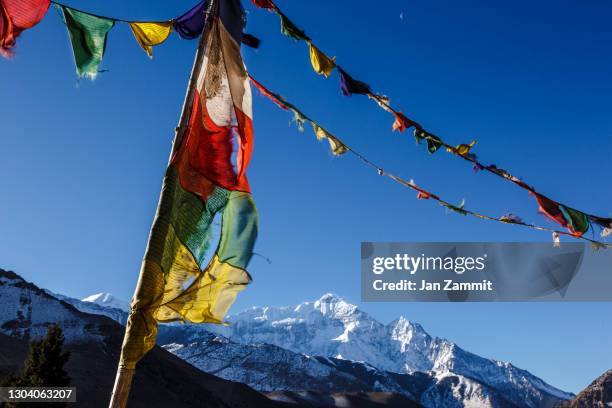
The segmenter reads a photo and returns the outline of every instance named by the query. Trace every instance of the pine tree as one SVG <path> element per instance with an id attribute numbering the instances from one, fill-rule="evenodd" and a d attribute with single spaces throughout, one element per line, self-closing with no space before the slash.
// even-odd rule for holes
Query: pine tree
<path id="1" fill-rule="evenodd" d="M 55 325 L 49 327 L 46 336 L 39 340 L 35 340 L 30 343 L 29 352 L 21 374 L 7 378 L 1 385 L 7 387 L 65 387 L 69 386 L 71 380 L 64 368 L 70 356 L 69 352 L 63 350 L 64 336 L 60 327 Z M 65 406 L 65 404 L 59 403 L 38 403 L 37 406 L 41 407 L 56 407 Z M 8 403 L 7 407 L 12 406 Z"/>

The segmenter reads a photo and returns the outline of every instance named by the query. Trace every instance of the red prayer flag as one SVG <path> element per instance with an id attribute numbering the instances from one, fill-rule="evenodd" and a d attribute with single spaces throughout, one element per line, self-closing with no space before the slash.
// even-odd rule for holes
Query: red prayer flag
<path id="1" fill-rule="evenodd" d="M 417 129 L 423 128 L 416 122 L 406 117 L 403 113 L 394 111 L 393 112 L 395 120 L 393 124 L 393 131 L 404 132 L 407 128 L 414 127 Z"/>
<path id="2" fill-rule="evenodd" d="M 257 7 L 272 10 L 274 10 L 276 7 L 272 0 L 252 0 L 253 4 L 255 4 Z"/>
<path id="3" fill-rule="evenodd" d="M 558 203 L 543 196 L 535 192 L 531 194 L 533 194 L 537 201 L 539 205 L 539 212 L 547 218 L 552 221 L 560 225 L 565 228 L 568 228 L 568 224 L 562 212 L 559 207 Z"/>
<path id="4" fill-rule="evenodd" d="M 6 57 L 10 56 L 15 45 L 16 39 L 21 33 L 21 32 L 34 26 L 45 16 L 50 4 L 50 0 L 0 0 L 0 54 Z"/>

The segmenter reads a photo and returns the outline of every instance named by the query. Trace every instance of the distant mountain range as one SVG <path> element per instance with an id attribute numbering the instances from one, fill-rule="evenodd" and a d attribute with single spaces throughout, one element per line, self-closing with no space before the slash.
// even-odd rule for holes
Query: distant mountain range
<path id="1" fill-rule="evenodd" d="M 419 325 L 401 317 L 387 325 L 381 324 L 356 306 L 333 294 L 325 294 L 319 300 L 288 307 L 258 307 L 230 316 L 230 326 L 194 325 L 161 325 L 158 341 L 164 348 L 206 372 L 228 379 L 245 383 L 262 392 L 315 390 L 322 393 L 345 392 L 389 392 L 403 395 L 428 407 L 471 405 L 481 407 L 551 407 L 574 396 L 547 384 L 537 377 L 508 363 L 483 358 L 462 349 L 452 342 L 431 336 Z M 128 313 L 104 306 L 111 299 L 118 304 L 126 305 L 107 294 L 90 297 L 94 303 L 71 300 L 76 307 L 86 307 L 93 313 L 92 305 L 103 308 L 101 312 L 123 323 Z"/>
<path id="2" fill-rule="evenodd" d="M 246 388 L 240 394 L 256 402 L 243 406 L 298 407 L 347 407 L 354 408 L 377 407 L 509 407 L 552 407 L 560 403 L 569 404 L 578 397 L 555 388 L 529 373 L 510 364 L 479 357 L 446 340 L 430 336 L 421 326 L 401 317 L 385 326 L 354 305 L 335 295 L 327 294 L 313 302 L 306 302 L 290 307 L 264 307 L 252 308 L 229 317 L 230 326 L 172 324 L 159 326 L 158 347 L 141 364 L 145 369 L 138 371 L 146 387 L 153 387 L 175 369 L 177 377 L 190 376 L 189 387 L 205 387 L 209 393 L 241 386 Z M 70 348 L 77 351 L 72 370 L 86 391 L 95 378 L 100 376 L 98 390 L 89 396 L 104 394 L 104 401 L 83 406 L 101 406 L 107 403 L 123 330 L 121 326 L 127 319 L 127 304 L 107 293 L 99 294 L 80 300 L 42 290 L 13 273 L 0 270 L 0 334 L 0 351 L 4 341 L 21 343 L 22 353 L 0 353 L 0 371 L 11 371 L 11 361 L 15 367 L 25 354 L 26 340 L 43 334 L 50 323 L 58 323 L 63 328 Z M 204 406 L 186 396 L 167 395 L 156 389 L 155 405 L 166 398 L 177 398 L 175 406 Z M 99 370 L 85 364 L 82 355 L 93 354 L 101 361 Z M 220 396 L 218 406 L 234 406 L 231 397 L 229 403 Z M 143 400 L 143 396 L 137 391 L 134 398 Z M 572 408 L 587 405 L 563 405 Z M 211 391 L 209 382 L 216 384 Z"/>
<path id="3" fill-rule="evenodd" d="M 608 371 L 577 396 L 558 390 L 529 373 L 509 364 L 483 358 L 463 350 L 449 341 L 432 337 L 419 325 L 400 318 L 385 326 L 339 297 L 328 294 L 313 302 L 305 302 L 293 307 L 275 308 L 271 307 L 253 308 L 230 317 L 231 327 L 192 325 L 160 325 L 159 341 L 164 347 L 157 347 L 139 364 L 129 407 L 171 406 L 175 407 L 276 408 L 306 407 L 319 408 L 507 407 L 609 408 L 612 403 L 612 371 Z M 124 328 L 117 322 L 126 322 L 126 304 L 106 293 L 80 300 L 54 294 L 25 281 L 18 274 L 0 269 L 0 376 L 18 370 L 26 355 L 29 340 L 43 335 L 50 324 L 62 326 L 71 355 L 68 370 L 78 388 L 78 407 L 107 407 L 116 368 Z"/>
<path id="4" fill-rule="evenodd" d="M 547 384 L 537 377 L 508 363 L 487 359 L 466 351 L 450 341 L 430 336 L 420 325 L 401 317 L 387 325 L 380 323 L 356 306 L 333 294 L 326 294 L 317 300 L 288 307 L 255 307 L 229 317 L 230 327 L 185 325 L 164 328 L 160 333 L 158 344 L 205 371 L 226 378 L 246 383 L 256 389 L 264 391 L 314 389 L 328 392 L 353 390 L 341 381 L 348 375 L 349 381 L 355 388 L 398 393 L 414 399 L 427 407 L 462 407 L 467 405 L 482 407 L 550 407 L 574 396 Z"/>

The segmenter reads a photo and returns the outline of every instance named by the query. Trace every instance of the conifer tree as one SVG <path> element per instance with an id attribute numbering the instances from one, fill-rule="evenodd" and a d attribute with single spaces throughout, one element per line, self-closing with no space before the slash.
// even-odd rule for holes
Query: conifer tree
<path id="1" fill-rule="evenodd" d="M 60 327 L 55 325 L 49 327 L 46 336 L 40 339 L 30 342 L 29 353 L 24 364 L 22 371 L 19 375 L 8 377 L 2 382 L 2 386 L 9 387 L 65 387 L 69 386 L 71 380 L 64 367 L 70 356 L 69 352 L 63 350 L 64 336 Z M 54 407 L 67 406 L 64 403 L 37 403 L 37 407 Z M 23 406 L 18 404 L 6 404 L 7 407 L 16 406 L 14 407 Z"/>

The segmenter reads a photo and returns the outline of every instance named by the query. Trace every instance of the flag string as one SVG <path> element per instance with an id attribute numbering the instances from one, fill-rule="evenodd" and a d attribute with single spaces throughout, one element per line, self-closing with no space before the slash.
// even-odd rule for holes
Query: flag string
<path id="1" fill-rule="evenodd" d="M 50 3 L 56 6 L 63 7 L 71 9 L 80 13 L 86 14 L 98 18 L 108 20 L 116 22 L 128 23 L 137 22 L 143 22 L 139 20 L 126 20 L 118 18 L 106 16 L 82 10 L 83 9 L 76 8 L 54 0 L 50 0 Z M 162 22 L 169 21 L 171 20 L 160 20 L 154 22 Z"/>
<path id="2" fill-rule="evenodd" d="M 316 135 L 320 139 L 316 129 L 320 130 L 328 137 L 332 137 L 336 143 L 343 147 L 339 153 L 334 151 L 332 145 L 332 152 L 337 155 L 346 153 L 350 153 L 364 164 L 377 171 L 380 176 L 385 176 L 398 183 L 417 192 L 417 199 L 431 199 L 448 209 L 463 215 L 469 215 L 477 218 L 505 224 L 513 224 L 536 230 L 551 232 L 554 236 L 562 235 L 584 240 L 590 242 L 593 249 L 610 248 L 612 244 L 607 243 L 591 239 L 583 235 L 577 235 L 572 233 L 525 222 L 515 215 L 509 214 L 499 217 L 487 215 L 474 211 L 465 208 L 464 202 L 458 205 L 455 205 L 439 196 L 421 187 L 417 186 L 413 179 L 409 181 L 385 170 L 385 169 L 374 162 L 348 145 L 342 140 L 335 136 L 313 119 L 307 115 L 295 105 L 276 93 L 270 90 L 259 82 L 249 74 L 250 79 L 254 86 L 259 90 L 261 94 L 269 99 L 282 109 L 293 112 L 298 123 L 298 126 L 301 130 L 305 121 L 311 123 Z"/>
<path id="3" fill-rule="evenodd" d="M 137 42 L 151 59 L 153 55 L 153 47 L 164 43 L 174 30 L 181 38 L 190 40 L 198 38 L 201 34 L 209 13 L 208 7 L 209 1 L 203 0 L 176 18 L 165 20 L 130 20 L 93 13 L 69 6 L 60 1 L 54 0 L 29 0 L 26 5 L 21 5 L 18 0 L 12 0 L 10 7 L 2 7 L 2 18 L 10 22 L 5 30 L 0 30 L 0 55 L 11 57 L 16 44 L 16 40 L 23 30 L 31 28 L 38 24 L 46 14 L 50 5 L 55 6 L 68 30 L 74 54 L 77 73 L 79 77 L 85 76 L 93 79 L 100 71 L 99 66 L 104 56 L 107 34 L 118 22 L 128 24 Z M 239 41 L 248 46 L 254 48 L 259 46 L 260 40 L 244 32 Z"/>
<path id="4" fill-rule="evenodd" d="M 340 79 L 342 93 L 347 96 L 354 94 L 364 95 L 376 102 L 381 108 L 393 114 L 395 119 L 393 126 L 394 131 L 404 132 L 408 128 L 414 127 L 414 136 L 418 144 L 425 141 L 431 155 L 441 148 L 452 154 L 472 163 L 475 171 L 483 170 L 502 178 L 526 190 L 535 197 L 539 205 L 539 211 L 548 218 L 569 230 L 572 235 L 582 236 L 594 223 L 602 228 L 601 236 L 605 237 L 612 234 L 612 218 L 598 216 L 581 211 L 556 201 L 536 191 L 536 189 L 505 170 L 493 164 L 487 165 L 482 164 L 476 155 L 471 151 L 475 144 L 475 140 L 468 144 L 453 145 L 424 129 L 420 124 L 404 115 L 401 111 L 392 107 L 390 100 L 387 96 L 373 92 L 370 86 L 366 83 L 353 78 L 337 63 L 335 57 L 331 58 L 315 46 L 311 38 L 291 21 L 272 0 L 251 0 L 255 6 L 275 13 L 279 16 L 281 23 L 281 32 L 286 36 L 298 41 L 303 41 L 307 43 L 310 49 L 310 57 L 313 70 L 318 74 L 329 77 L 332 70 L 337 68 Z"/>
<path id="5" fill-rule="evenodd" d="M 78 77 L 96 78 L 105 51 L 107 35 L 117 22 L 128 23 L 139 45 L 152 57 L 154 47 L 164 42 L 173 30 L 185 39 L 195 39 L 201 35 L 207 16 L 207 1 L 203 0 L 177 18 L 165 21 L 132 21 L 85 12 L 68 6 L 57 0 L 31 0 L 25 8 L 17 0 L 3 5 L 3 18 L 10 22 L 0 35 L 0 54 L 9 57 L 21 32 L 34 26 L 45 16 L 51 3 L 57 7 L 68 31 L 73 51 Z M 315 45 L 310 37 L 287 17 L 272 0 L 251 0 L 256 6 L 274 12 L 280 17 L 282 34 L 307 43 L 310 50 L 310 58 L 313 69 L 319 74 L 328 77 L 335 68 L 339 74 L 342 93 L 348 96 L 355 94 L 365 95 L 394 116 L 393 130 L 403 132 L 407 129 L 414 128 L 414 137 L 418 143 L 426 142 L 428 151 L 433 154 L 441 148 L 471 163 L 476 171 L 486 171 L 511 182 L 527 191 L 536 198 L 541 214 L 569 231 L 562 234 L 581 237 L 596 224 L 601 228 L 601 237 L 612 235 L 612 218 L 598 216 L 581 211 L 551 199 L 509 172 L 493 164 L 484 165 L 472 151 L 476 141 L 455 146 L 424 129 L 421 125 L 393 107 L 387 96 L 373 92 L 368 84 L 353 78 L 337 63 L 335 58 L 330 58 Z M 305 117 L 302 112 L 287 102 L 276 99 L 276 103 L 284 109 L 291 109 L 301 130 L 305 121 L 312 123 L 317 139 L 327 139 L 334 154 L 342 154 L 348 150 L 346 145 L 317 124 Z M 257 47 L 259 40 L 245 33 L 241 38 L 244 44 Z M 266 95 L 275 100 L 279 95 Z M 424 198 L 428 195 L 423 191 L 420 198 Z M 448 202 L 447 207 L 453 209 Z"/>

